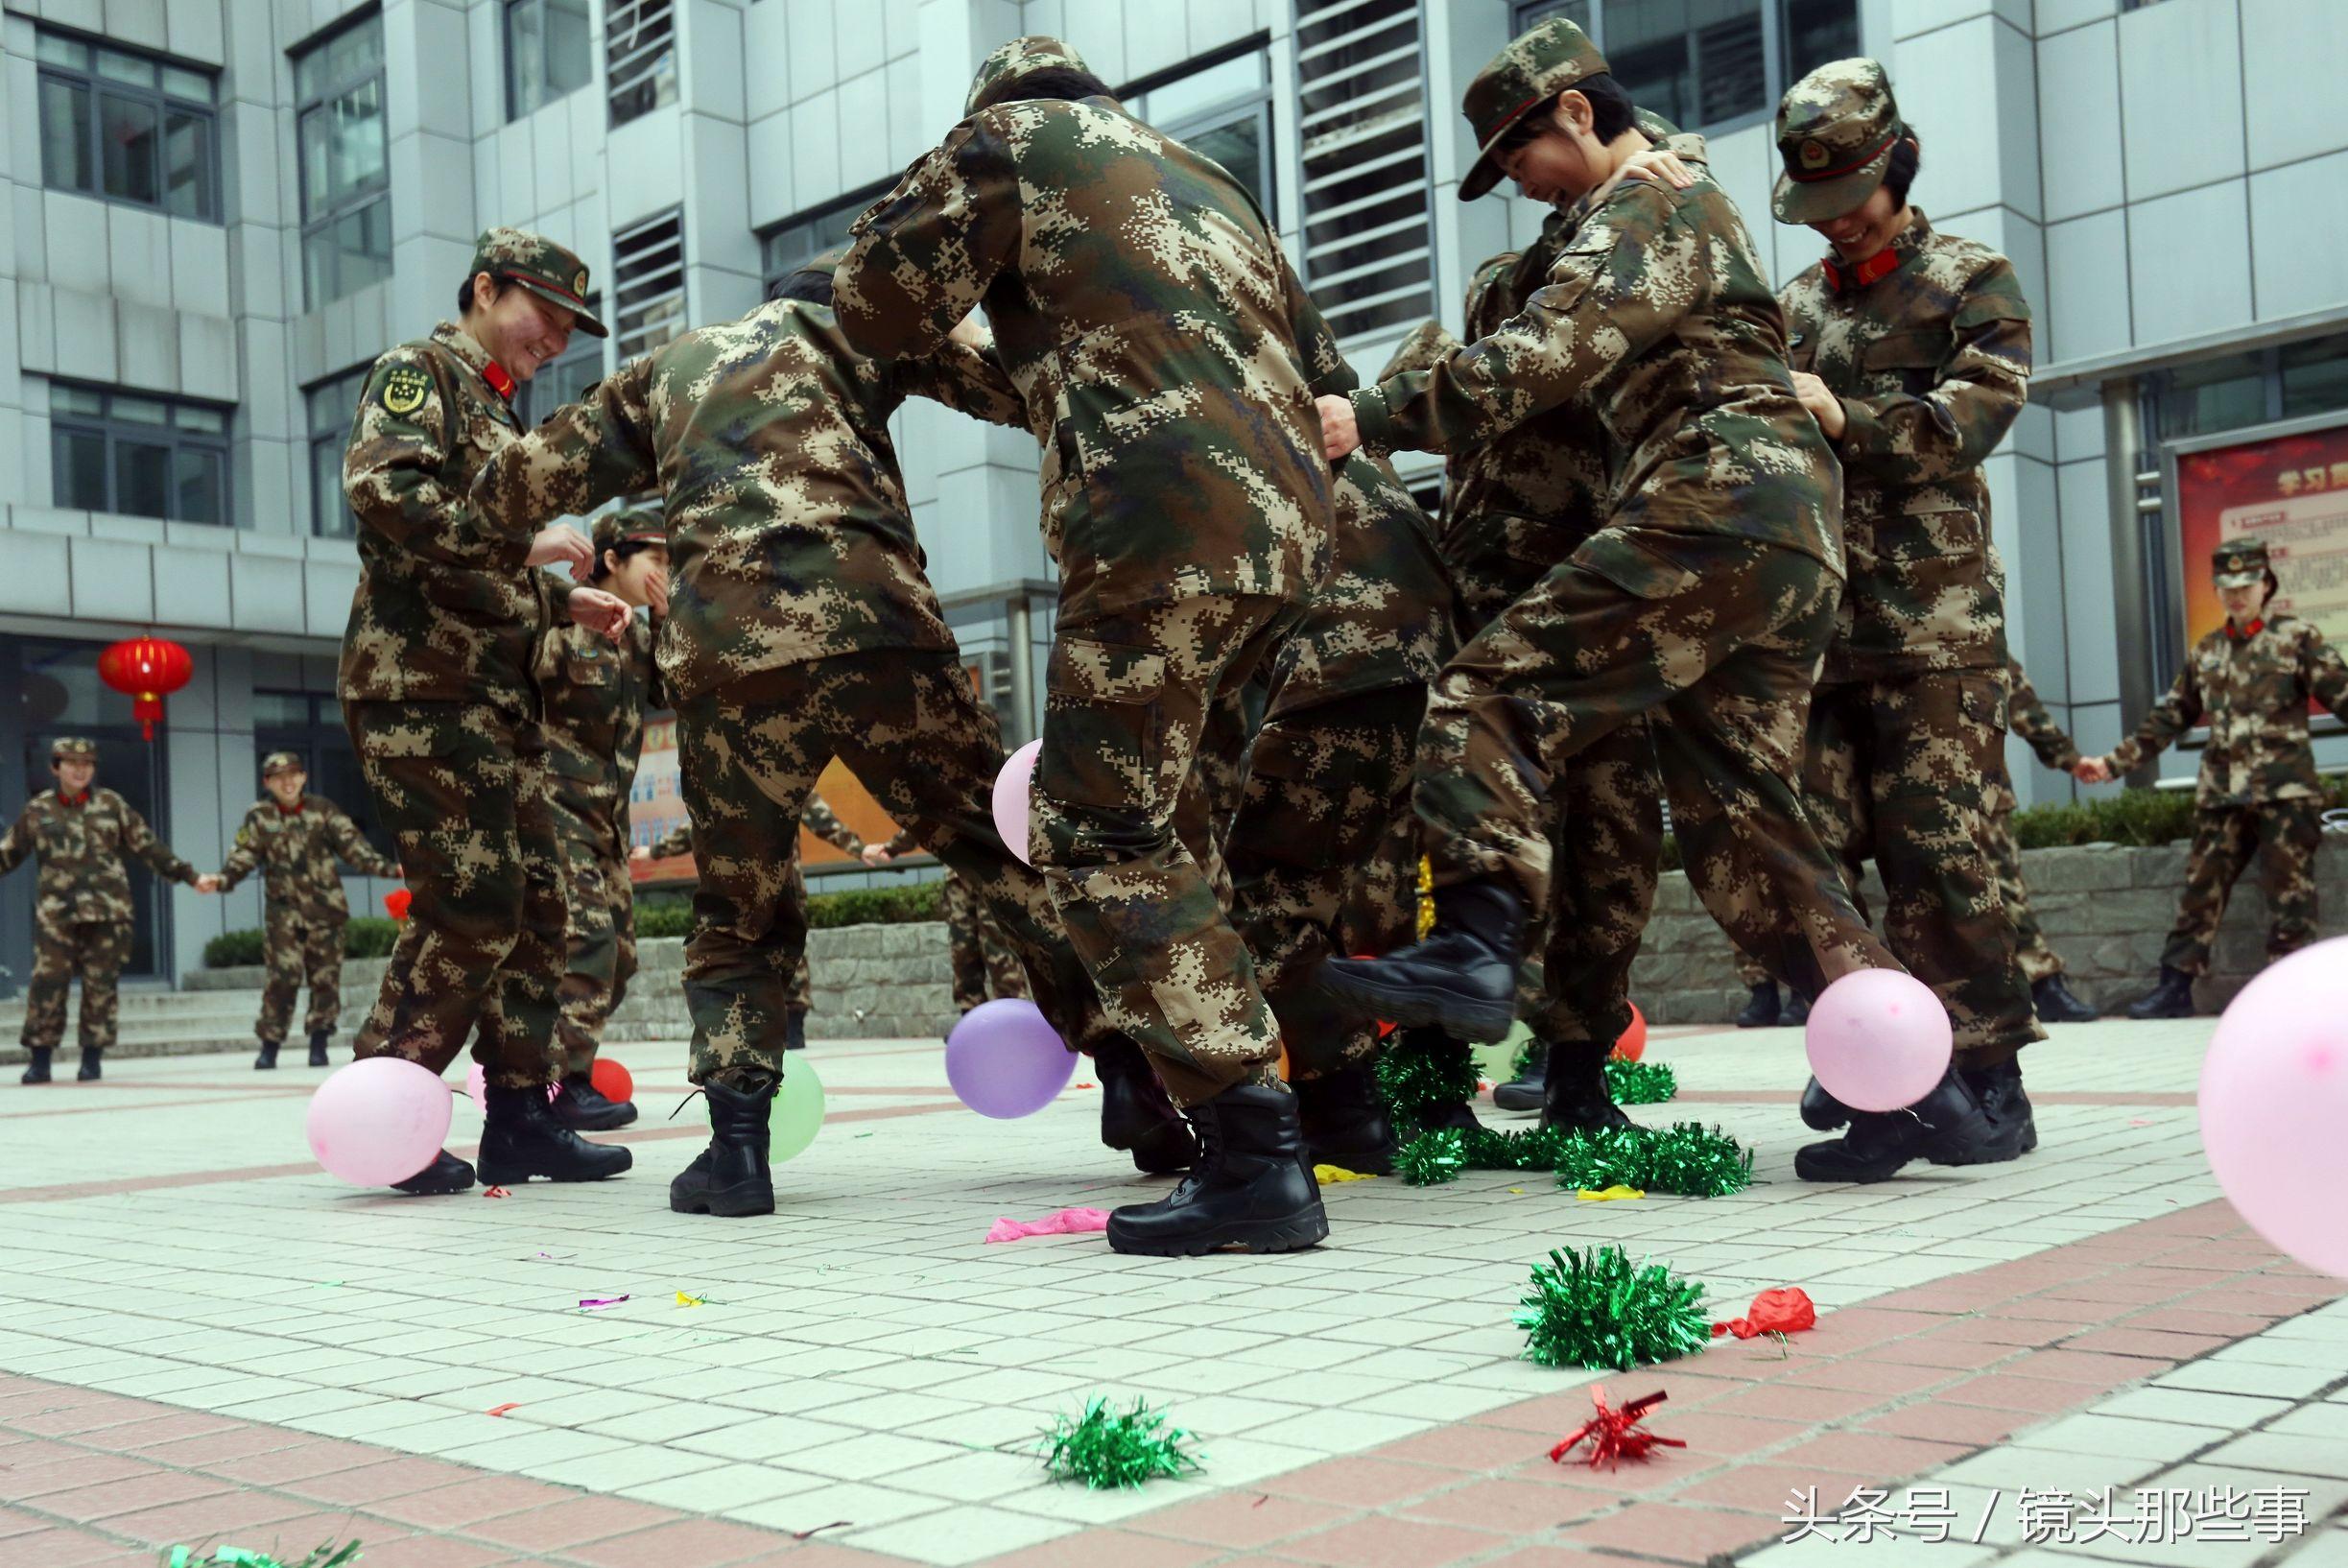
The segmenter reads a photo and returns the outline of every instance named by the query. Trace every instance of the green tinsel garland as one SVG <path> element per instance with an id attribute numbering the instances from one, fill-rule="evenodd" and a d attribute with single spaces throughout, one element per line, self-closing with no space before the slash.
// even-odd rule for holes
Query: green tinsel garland
<path id="1" fill-rule="evenodd" d="M 1421 1133 L 1401 1147 L 1395 1158 L 1395 1172 L 1406 1183 L 1413 1185 L 1435 1185 L 1457 1179 L 1469 1165 L 1463 1133 L 1455 1128 Z"/>
<path id="2" fill-rule="evenodd" d="M 1716 1197 L 1743 1190 L 1750 1184 L 1752 1154 L 1725 1133 L 1688 1121 L 1664 1128 L 1638 1127 L 1577 1132 L 1559 1149 L 1554 1167 L 1560 1185 L 1577 1190 L 1603 1189 L 1620 1183 L 1650 1192 L 1695 1197 Z"/>
<path id="3" fill-rule="evenodd" d="M 1094 1489 L 1132 1488 L 1157 1477 L 1174 1477 L 1200 1470 L 1199 1460 L 1181 1446 L 1194 1438 L 1188 1431 L 1165 1426 L 1166 1416 L 1137 1398 L 1130 1412 L 1113 1413 L 1103 1397 L 1090 1398 L 1080 1418 L 1058 1417 L 1055 1426 L 1041 1435 L 1046 1470 L 1055 1480 L 1079 1480 Z"/>
<path id="4" fill-rule="evenodd" d="M 1511 1077 L 1517 1079 L 1537 1079 L 1545 1072 L 1547 1045 L 1536 1036 L 1526 1038 L 1517 1050 L 1511 1064 Z"/>
<path id="5" fill-rule="evenodd" d="M 1550 1262 L 1531 1269 L 1530 1291 L 1514 1316 L 1515 1323 L 1529 1332 L 1524 1357 L 1545 1366 L 1626 1369 L 1692 1353 L 1710 1343 L 1710 1322 L 1700 1284 L 1681 1278 L 1660 1264 L 1632 1265 L 1621 1247 L 1609 1245 L 1582 1253 L 1570 1247 L 1550 1253 Z"/>
<path id="6" fill-rule="evenodd" d="M 286 1561 L 269 1554 L 229 1546 L 217 1547 L 210 1556 L 197 1557 L 191 1554 L 205 1549 L 181 1545 L 171 1548 L 163 1560 L 164 1568 L 344 1568 L 360 1560 L 360 1543 L 354 1540 L 338 1548 L 331 1543 L 319 1546 L 297 1561 Z"/>
<path id="7" fill-rule="evenodd" d="M 1644 1105 L 1669 1102 L 1676 1097 L 1676 1076 L 1669 1064 L 1610 1058 L 1603 1065 L 1610 1095 L 1617 1105 Z"/>
<path id="8" fill-rule="evenodd" d="M 1447 1106 L 1465 1105 L 1475 1100 L 1481 1082 L 1471 1047 L 1431 1029 L 1398 1032 L 1387 1048 L 1379 1055 L 1375 1070 L 1377 1085 L 1390 1117 L 1405 1130 L 1418 1130 L 1428 1124 L 1432 1113 Z"/>

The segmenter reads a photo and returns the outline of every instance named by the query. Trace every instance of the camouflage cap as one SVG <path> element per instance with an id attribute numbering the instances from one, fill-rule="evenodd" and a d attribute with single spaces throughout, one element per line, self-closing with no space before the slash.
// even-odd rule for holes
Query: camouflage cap
<path id="1" fill-rule="evenodd" d="M 596 338 L 608 338 L 608 329 L 588 311 L 586 301 L 589 280 L 588 270 L 574 252 L 538 234 L 513 227 L 493 227 L 479 236 L 467 277 L 486 272 L 518 283 L 539 297 L 573 312 L 575 328 Z"/>
<path id="2" fill-rule="evenodd" d="M 669 536 L 664 513 L 656 507 L 629 507 L 605 513 L 595 520 L 592 531 L 592 545 L 599 564 L 605 552 L 633 540 L 643 539 L 666 545 Z"/>
<path id="3" fill-rule="evenodd" d="M 2213 568 L 2216 587 L 2236 588 L 2253 586 L 2264 582 L 2271 567 L 2266 546 L 2263 540 L 2236 539 L 2222 544 L 2213 554 Z"/>
<path id="4" fill-rule="evenodd" d="M 296 753 L 280 750 L 268 754 L 263 760 L 260 767 L 261 776 L 265 779 L 283 772 L 306 772 L 306 764 Z"/>
<path id="5" fill-rule="evenodd" d="M 1047 69 L 1072 70 L 1092 74 L 1089 66 L 1072 46 L 1051 36 L 1036 35 L 1020 37 L 997 47 L 983 59 L 975 76 L 964 107 L 964 118 L 1011 98 L 1017 85 L 1028 77 Z"/>
<path id="6" fill-rule="evenodd" d="M 1820 65 L 1788 90 L 1776 113 L 1775 135 L 1785 170 L 1772 190 L 1772 211 L 1781 224 L 1808 224 L 1831 221 L 1856 209 L 1878 189 L 1904 129 L 1885 69 L 1874 59 L 1853 58 Z"/>
<path id="7" fill-rule="evenodd" d="M 1475 75 L 1463 95 L 1462 109 L 1479 143 L 1479 154 L 1459 189 L 1459 200 L 1475 200 L 1492 189 L 1504 176 L 1492 154 L 1500 138 L 1525 115 L 1587 78 L 1609 72 L 1607 61 L 1579 27 L 1562 16 L 1547 18 L 1509 43 Z"/>
<path id="8" fill-rule="evenodd" d="M 59 736 L 53 741 L 51 750 L 52 764 L 68 757 L 96 762 L 99 748 L 93 739 L 76 736 Z"/>

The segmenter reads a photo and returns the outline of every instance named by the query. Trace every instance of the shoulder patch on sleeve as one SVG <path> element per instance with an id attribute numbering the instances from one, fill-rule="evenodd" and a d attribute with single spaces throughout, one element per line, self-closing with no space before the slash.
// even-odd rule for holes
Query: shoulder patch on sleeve
<path id="1" fill-rule="evenodd" d="M 432 379 L 426 371 L 414 366 L 401 365 L 389 368 L 379 385 L 378 396 L 383 408 L 395 416 L 406 416 L 420 408 L 432 388 Z"/>

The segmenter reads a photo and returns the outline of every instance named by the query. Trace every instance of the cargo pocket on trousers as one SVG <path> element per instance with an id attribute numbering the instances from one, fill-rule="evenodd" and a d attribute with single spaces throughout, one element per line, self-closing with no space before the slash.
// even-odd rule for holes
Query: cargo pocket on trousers
<path id="1" fill-rule="evenodd" d="M 1161 699 L 1166 677 L 1166 656 L 1157 651 L 1064 636 L 1055 641 L 1050 656 L 1043 738 L 1036 781 L 1041 794 L 1066 804 L 1154 814 L 1163 747 Z"/>
<path id="2" fill-rule="evenodd" d="M 1572 563 L 1644 600 L 1656 601 L 1671 598 L 1695 586 L 1699 580 L 1698 572 L 1622 531 L 1606 530 L 1593 535 L 1571 556 Z"/>

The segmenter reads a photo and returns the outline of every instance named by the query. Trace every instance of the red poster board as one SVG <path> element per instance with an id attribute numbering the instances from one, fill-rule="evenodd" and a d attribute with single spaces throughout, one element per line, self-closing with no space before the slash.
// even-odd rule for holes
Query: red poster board
<path id="1" fill-rule="evenodd" d="M 2211 580 L 2210 559 L 2219 544 L 2242 536 L 2265 541 L 2280 584 L 2273 608 L 2314 623 L 2335 645 L 2348 644 L 2348 421 L 2178 452 L 2174 460 L 2185 611 L 2185 645 L 2189 648 L 2225 620 Z"/>

